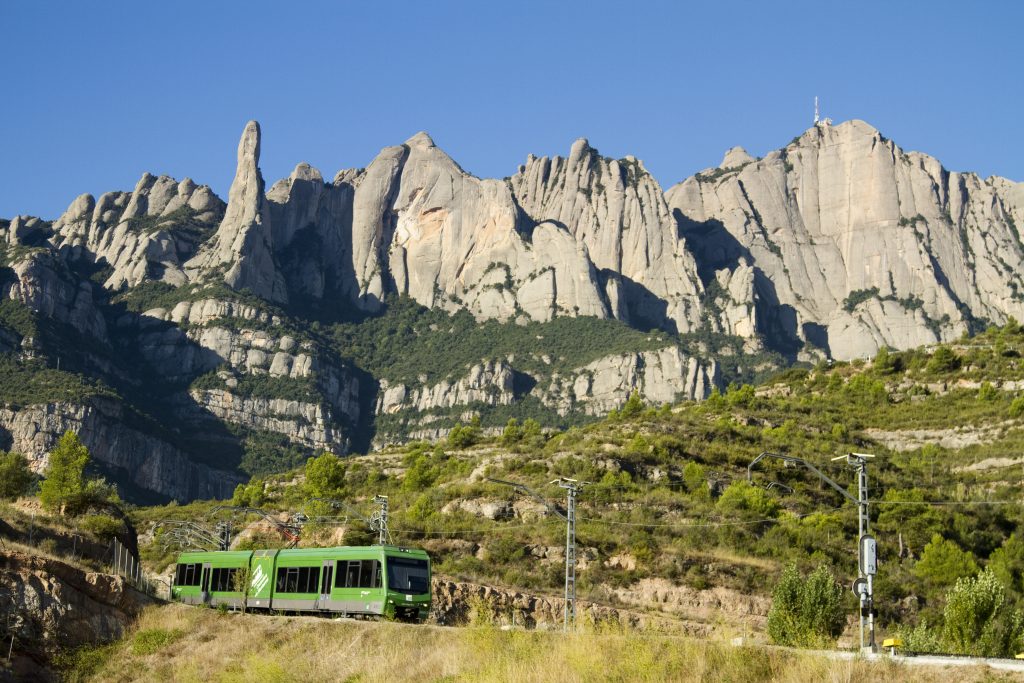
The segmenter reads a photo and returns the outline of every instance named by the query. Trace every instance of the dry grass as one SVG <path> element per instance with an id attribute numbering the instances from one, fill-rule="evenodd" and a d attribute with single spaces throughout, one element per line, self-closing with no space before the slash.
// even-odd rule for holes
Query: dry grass
<path id="1" fill-rule="evenodd" d="M 103 681 L 261 682 L 288 681 L 468 681 L 575 682 L 606 681 L 782 681 L 886 682 L 955 680 L 959 683 L 1015 679 L 983 669 L 910 669 L 901 664 L 832 660 L 809 654 L 757 647 L 736 648 L 723 643 L 632 632 L 591 631 L 568 636 L 549 632 L 503 631 L 488 627 L 450 628 L 298 618 L 221 614 L 215 611 L 176 605 L 149 609 L 126 638 L 105 652 L 105 660 L 90 680 Z"/>

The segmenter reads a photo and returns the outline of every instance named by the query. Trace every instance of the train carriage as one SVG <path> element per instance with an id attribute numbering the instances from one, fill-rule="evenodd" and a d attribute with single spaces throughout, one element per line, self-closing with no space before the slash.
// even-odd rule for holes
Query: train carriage
<path id="1" fill-rule="evenodd" d="M 173 599 L 192 604 L 240 606 L 244 603 L 249 608 L 296 612 L 383 616 L 421 622 L 428 616 L 431 601 L 429 556 L 422 550 L 391 546 L 370 546 L 243 551 L 186 552 L 179 556 L 171 592 Z"/>

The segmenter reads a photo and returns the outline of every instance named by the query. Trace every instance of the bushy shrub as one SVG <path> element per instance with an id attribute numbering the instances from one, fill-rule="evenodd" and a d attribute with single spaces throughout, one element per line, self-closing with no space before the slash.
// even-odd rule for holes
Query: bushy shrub
<path id="1" fill-rule="evenodd" d="M 947 646 L 956 653 L 978 656 L 1006 656 L 1015 654 L 1020 650 L 1024 627 L 1024 615 L 1007 607 L 1004 587 L 992 571 L 986 570 L 974 577 L 959 579 L 947 595 L 944 617 L 944 640 Z"/>
<path id="2" fill-rule="evenodd" d="M 13 452 L 5 453 L 0 450 L 0 499 L 15 499 L 27 492 L 31 484 L 33 478 L 28 465 L 28 461 L 23 455 Z"/>
<path id="3" fill-rule="evenodd" d="M 768 613 L 767 628 L 769 637 L 776 644 L 801 647 L 820 647 L 832 645 L 844 628 L 846 620 L 842 605 L 843 590 L 827 567 L 821 565 L 807 576 L 803 577 L 794 564 L 786 567 L 773 593 L 772 605 Z"/>
<path id="4" fill-rule="evenodd" d="M 721 510 L 732 512 L 745 512 L 761 518 L 772 518 L 778 514 L 779 505 L 766 490 L 755 486 L 744 480 L 731 483 L 724 491 L 716 503 Z"/>
<path id="5" fill-rule="evenodd" d="M 90 459 L 89 451 L 81 442 L 76 434 L 69 431 L 64 434 L 50 453 L 49 460 L 45 473 L 45 477 L 40 487 L 40 500 L 46 509 L 64 514 L 68 505 L 85 491 L 86 481 L 84 475 L 84 470 Z"/>
<path id="6" fill-rule="evenodd" d="M 979 400 L 988 401 L 993 401 L 998 399 L 999 395 L 999 391 L 989 382 L 983 382 L 978 391 L 978 396 Z"/>
<path id="7" fill-rule="evenodd" d="M 124 525 L 120 520 L 108 515 L 98 514 L 86 515 L 79 520 L 79 526 L 84 530 L 92 534 L 101 540 L 108 541 L 114 538 L 124 530 Z"/>
<path id="8" fill-rule="evenodd" d="M 462 449 L 467 448 L 477 443 L 481 438 L 480 420 L 479 416 L 474 416 L 470 424 L 465 426 L 460 423 L 456 424 L 449 433 L 447 440 L 449 445 L 453 448 Z"/>
<path id="9" fill-rule="evenodd" d="M 923 581 L 931 588 L 944 588 L 952 585 L 962 578 L 974 575 L 979 570 L 972 554 L 963 550 L 955 543 L 942 537 L 938 534 L 934 534 L 930 542 L 925 546 L 920 558 L 913 568 L 914 575 Z"/>
<path id="10" fill-rule="evenodd" d="M 948 346 L 940 345 L 933 353 L 925 368 L 928 372 L 936 374 L 950 372 L 960 367 L 960 359 Z"/>
<path id="11" fill-rule="evenodd" d="M 1017 418 L 1024 414 L 1024 396 L 1013 399 L 1008 410 L 1010 417 Z"/>
<path id="12" fill-rule="evenodd" d="M 346 469 L 345 463 L 334 454 L 324 451 L 321 455 L 308 460 L 305 467 L 306 487 L 311 496 L 319 497 L 336 498 L 341 496 L 344 488 Z"/>
<path id="13" fill-rule="evenodd" d="M 507 423 L 501 435 L 501 444 L 505 446 L 510 446 L 522 440 L 524 433 L 523 429 L 516 418 L 510 418 Z"/>

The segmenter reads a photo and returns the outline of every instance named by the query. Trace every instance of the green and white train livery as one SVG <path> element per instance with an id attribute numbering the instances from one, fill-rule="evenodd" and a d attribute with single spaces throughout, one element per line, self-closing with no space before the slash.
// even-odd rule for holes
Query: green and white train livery
<path id="1" fill-rule="evenodd" d="M 249 608 L 295 612 L 330 613 L 345 615 L 372 615 L 421 622 L 428 617 L 431 600 L 429 556 L 422 550 L 391 546 L 369 546 L 242 551 L 185 552 L 179 556 L 171 590 L 172 599 L 191 604 L 245 606 Z"/>

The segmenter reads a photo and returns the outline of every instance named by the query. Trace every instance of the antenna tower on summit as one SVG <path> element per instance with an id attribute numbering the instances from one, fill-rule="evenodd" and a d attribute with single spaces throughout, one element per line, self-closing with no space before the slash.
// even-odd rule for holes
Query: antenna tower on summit
<path id="1" fill-rule="evenodd" d="M 818 98 L 819 97 L 815 96 L 814 119 L 814 123 L 815 127 L 826 127 L 832 125 L 832 120 L 827 117 L 823 119 L 820 117 L 819 102 Z"/>

